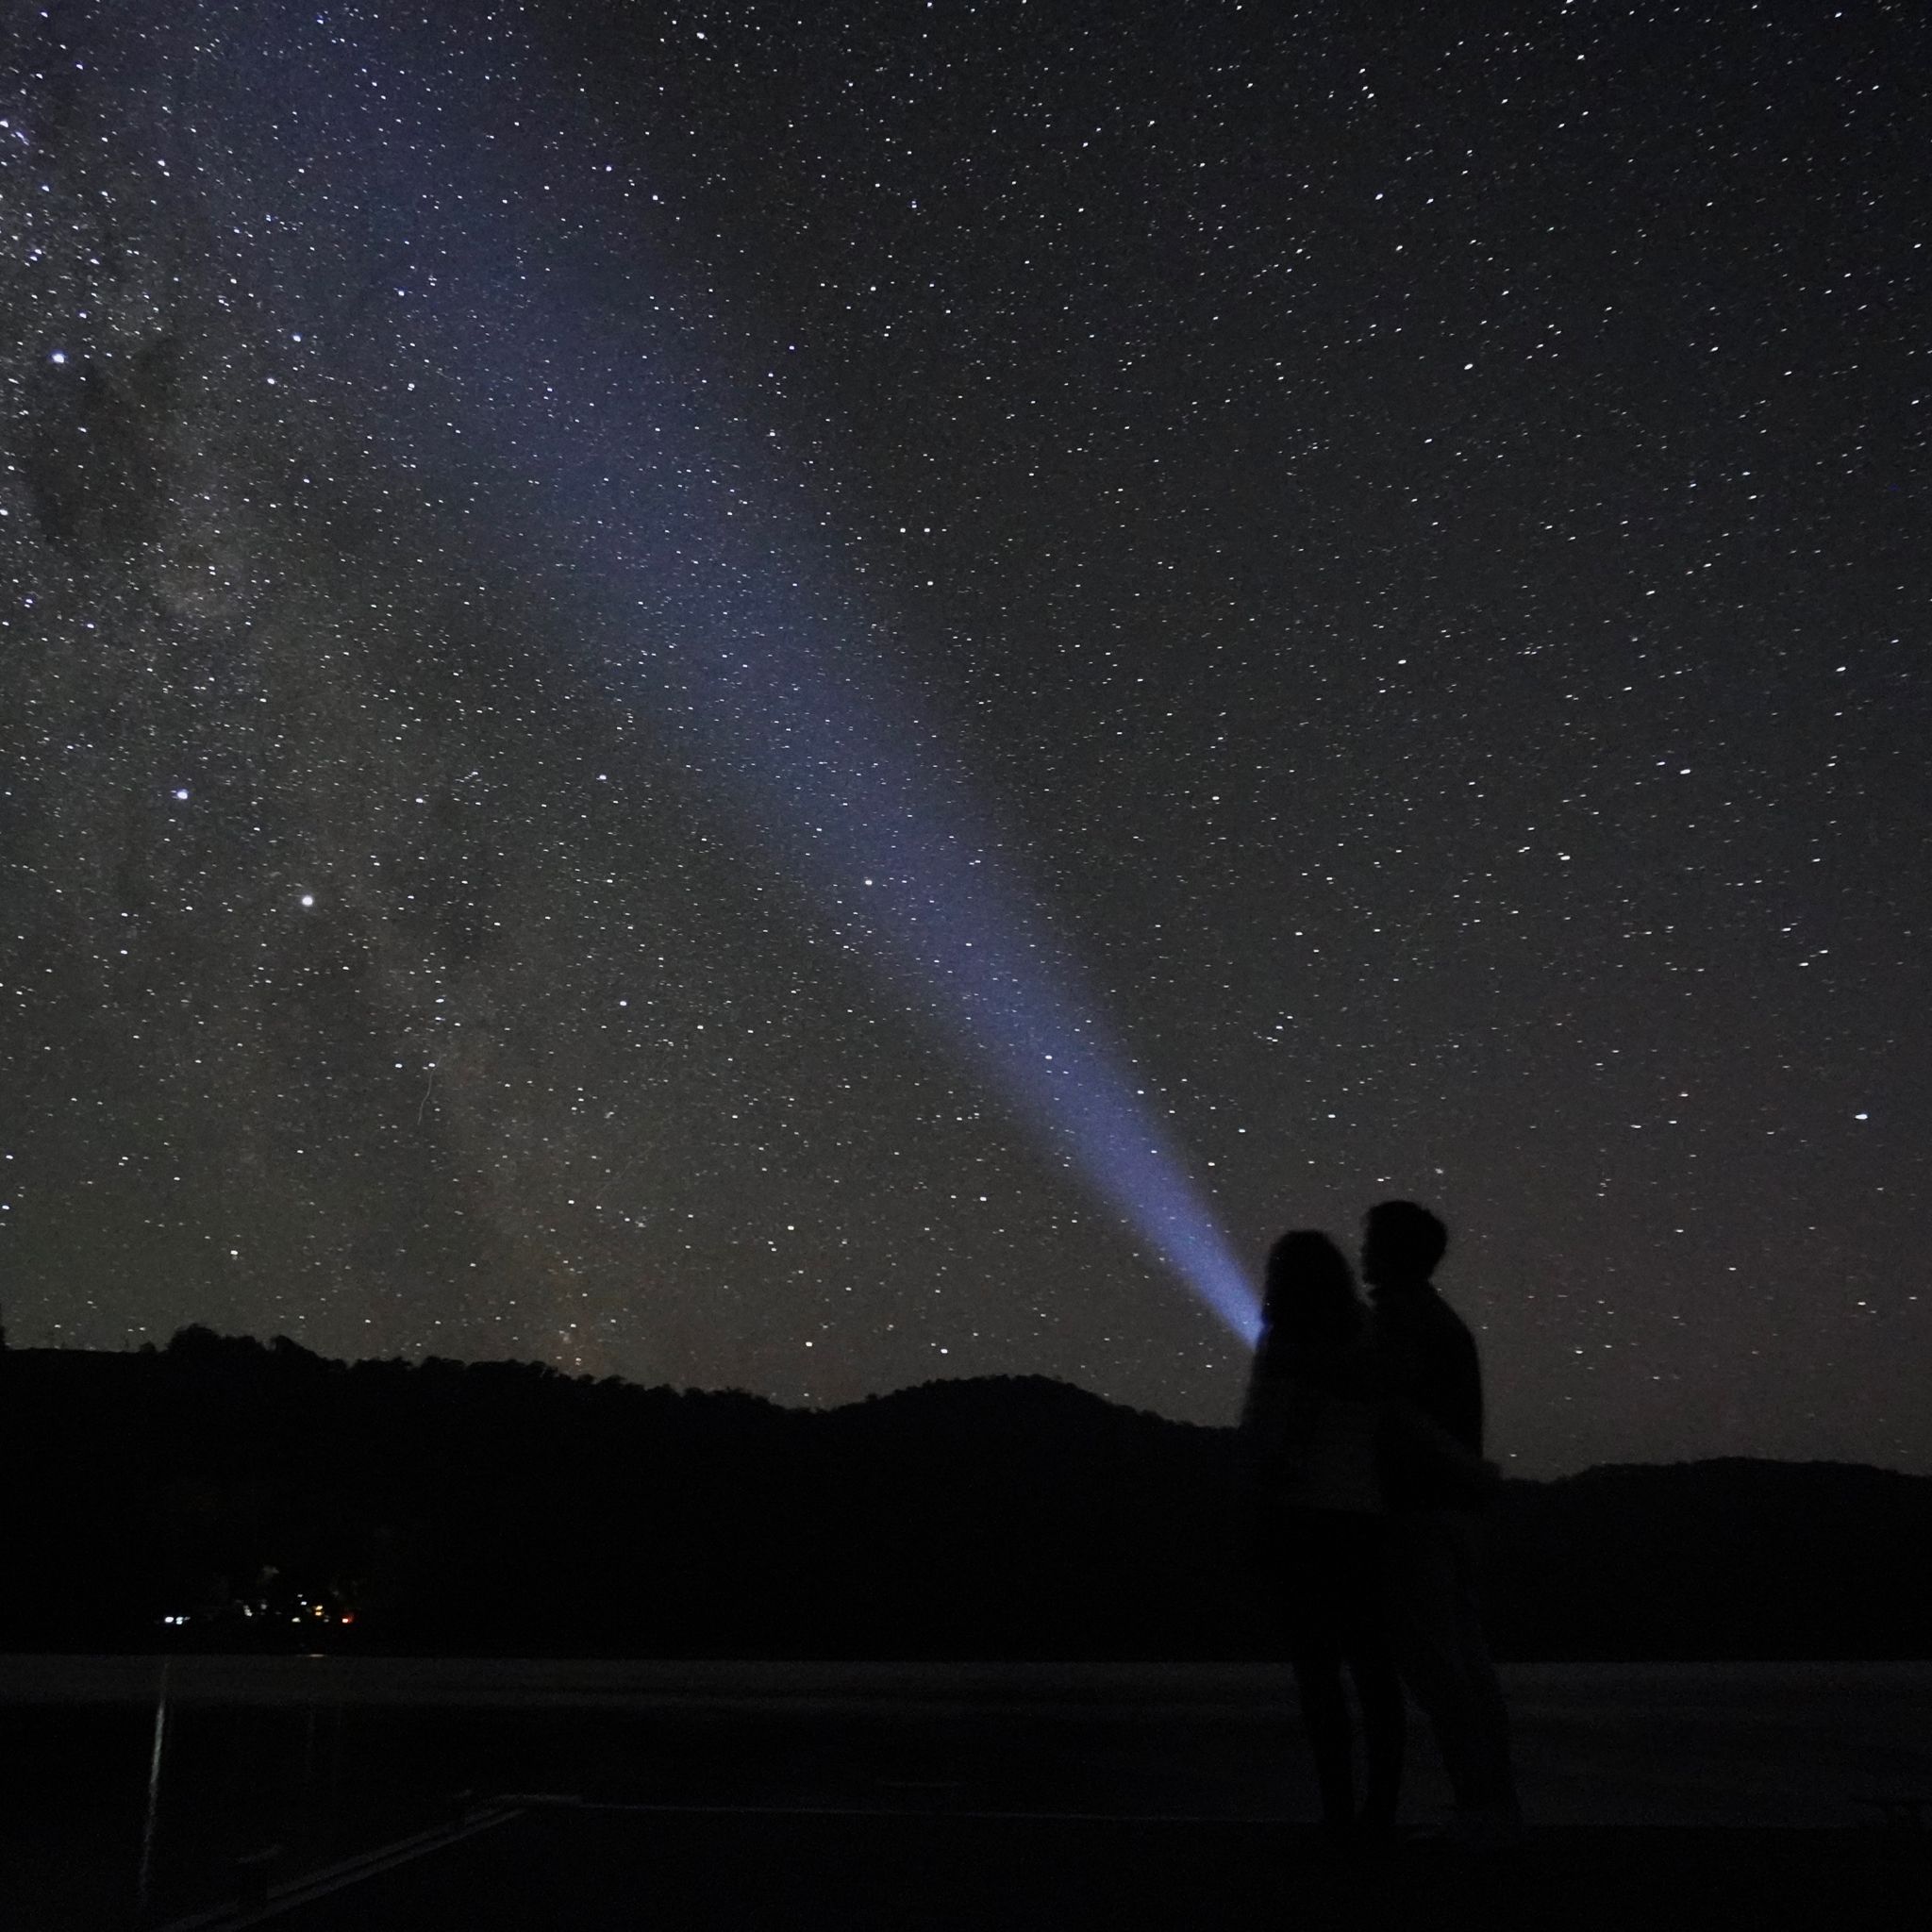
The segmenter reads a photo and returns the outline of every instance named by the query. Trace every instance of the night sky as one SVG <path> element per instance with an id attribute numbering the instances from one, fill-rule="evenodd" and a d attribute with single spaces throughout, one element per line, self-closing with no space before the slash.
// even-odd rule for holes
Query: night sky
<path id="1" fill-rule="evenodd" d="M 1182 1418 L 1232 1421 L 1246 1370 L 1217 1241 L 1249 1273 L 1284 1225 L 1353 1226 L 1391 1192 L 1434 1204 L 1456 1234 L 1441 1282 L 1483 1341 L 1495 1450 L 1519 1474 L 1726 1453 L 1932 1466 L 1932 1091 L 1926 342 L 1932 34 L 1918 5 L 1334 7 L 1159 3 L 311 5 L 8 5 L 0 159 L 0 1305 L 13 1343 L 127 1347 L 196 1321 L 349 1356 L 439 1352 L 826 1404 L 942 1375 L 1042 1373 Z"/>

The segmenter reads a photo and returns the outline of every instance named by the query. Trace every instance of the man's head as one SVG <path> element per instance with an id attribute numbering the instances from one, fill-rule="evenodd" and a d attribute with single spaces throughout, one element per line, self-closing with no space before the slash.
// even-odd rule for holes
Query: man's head
<path id="1" fill-rule="evenodd" d="M 1411 1201 L 1396 1200 L 1380 1203 L 1365 1215 L 1360 1272 L 1364 1281 L 1375 1290 L 1424 1285 L 1447 1250 L 1447 1230 L 1443 1222 L 1431 1211 Z"/>

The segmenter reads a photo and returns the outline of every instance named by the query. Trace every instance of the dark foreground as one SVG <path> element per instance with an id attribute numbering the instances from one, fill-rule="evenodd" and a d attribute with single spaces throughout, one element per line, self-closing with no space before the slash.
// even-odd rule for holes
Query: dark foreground
<path id="1" fill-rule="evenodd" d="M 1932 1925 L 1932 1667 L 1516 1667 L 1507 1674 L 1532 1833 L 1521 1855 L 1488 1861 L 1411 1847 L 1374 1859 L 1340 1860 L 1307 1830 L 1315 1803 L 1286 1673 L 1258 1666 L 617 1664 L 294 1657 L 0 1657 L 0 1932 L 128 1932 L 128 1927 L 441 1928 L 967 1927 L 1477 1926 L 1495 1932 Z M 1421 1734 L 1407 1815 L 1426 1822 L 1446 1796 Z"/>
<path id="2" fill-rule="evenodd" d="M 271 1918 L 233 1917 L 197 1924 L 271 1923 L 285 1932 L 592 1931 L 650 1927 L 685 1932 L 744 1932 L 744 1928 L 912 1928 L 1120 1932 L 1120 1928 L 1297 1927 L 1406 1932 L 1432 1924 L 1525 1932 L 1653 1932 L 1669 1927 L 1872 1928 L 1925 1924 L 1932 1908 L 1927 1833 L 1564 1829 L 1537 1834 L 1522 1854 L 1480 1859 L 1411 1850 L 1369 1862 L 1340 1861 L 1298 1833 L 1252 1824 L 939 1816 L 703 1816 L 546 1805 L 508 1813 L 466 1836 L 367 1876 L 342 1872 L 339 1887 L 308 1899 L 274 1898 Z"/>

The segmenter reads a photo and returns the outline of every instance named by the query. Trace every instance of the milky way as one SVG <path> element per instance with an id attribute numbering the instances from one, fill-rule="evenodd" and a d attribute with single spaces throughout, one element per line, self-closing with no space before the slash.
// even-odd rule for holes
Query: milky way
<path id="1" fill-rule="evenodd" d="M 974 1049 L 902 939 L 950 865 L 980 879 L 1049 1011 L 1096 1046 L 1250 1265 L 1283 1224 L 1348 1225 L 1391 1191 L 1436 1203 L 1458 1236 L 1442 1281 L 1483 1335 L 1499 1450 L 1530 1473 L 1608 1459 L 1757 1452 L 1932 1467 L 1927 1226 L 1924 367 L 1907 315 L 1925 290 L 1924 27 L 1887 11 L 1504 8 L 1476 25 L 1337 24 L 1321 9 L 1010 4 L 971 9 L 505 7 L 441 34 L 391 7 L 16 7 L 1 145 L 5 832 L 4 1310 L 12 1341 L 123 1347 L 198 1319 L 346 1354 L 531 1355 L 583 1371 L 830 1402 L 943 1374 L 1047 1373 L 1180 1416 L 1231 1417 L 1245 1354 L 999 1069 L 1043 1049 L 1013 1014 Z M 869 874 L 838 812 L 918 792 L 927 872 Z"/>

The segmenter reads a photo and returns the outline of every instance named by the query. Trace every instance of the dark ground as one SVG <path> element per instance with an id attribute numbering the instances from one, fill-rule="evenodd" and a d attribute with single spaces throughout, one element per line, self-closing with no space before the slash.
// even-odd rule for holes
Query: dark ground
<path id="1" fill-rule="evenodd" d="M 1518 1859 L 1484 1864 L 1410 1850 L 1375 1863 L 1340 1864 L 1294 1821 L 1313 1815 L 1304 1749 L 1279 1684 L 1232 1672 L 1155 1665 L 1095 1670 L 492 1664 L 208 1659 L 175 1661 L 146 1891 L 148 1925 L 183 1924 L 236 1898 L 251 1872 L 280 1906 L 276 1927 L 940 1927 L 1474 1924 L 1557 1932 L 1932 1924 L 1932 1830 L 1884 1826 L 1877 1799 L 1932 1795 L 1927 1670 L 1795 1666 L 1739 1673 L 1511 1671 L 1532 1840 Z M 136 1921 L 155 1711 L 129 1694 L 157 1677 L 157 1659 L 0 1659 L 0 1927 L 6 1932 L 125 1932 Z M 1427 1821 L 1443 1797 L 1425 1736 L 1415 1737 L 1409 1816 Z M 418 1834 L 411 1856 L 370 1874 L 369 1855 Z M 329 1872 L 345 1883 L 303 1904 L 300 1889 Z M 478 1829 L 441 1844 L 457 1820 Z"/>
<path id="2" fill-rule="evenodd" d="M 604 1932 L 604 1928 L 839 1928 L 839 1932 L 1040 1927 L 1067 1932 L 1131 1927 L 1343 1926 L 1373 1932 L 1441 1924 L 1528 1932 L 1657 1932 L 1665 1927 L 1872 1928 L 1924 1924 L 1932 1906 L 1926 1834 L 1574 1829 L 1540 1833 L 1522 1855 L 1480 1860 L 1411 1851 L 1370 1864 L 1341 1863 L 1298 1834 L 1250 1823 L 1192 1824 L 918 1817 L 723 1817 L 543 1808 L 273 1919 L 282 1932 L 417 1932 L 447 1926 L 470 1932 Z"/>

